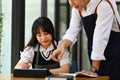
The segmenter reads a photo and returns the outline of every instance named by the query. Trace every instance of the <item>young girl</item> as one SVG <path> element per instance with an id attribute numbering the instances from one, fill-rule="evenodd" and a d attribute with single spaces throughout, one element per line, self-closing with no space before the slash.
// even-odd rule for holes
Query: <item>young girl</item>
<path id="1" fill-rule="evenodd" d="M 44 17 L 39 17 L 38 20 L 37 18 L 33 24 L 32 29 L 32 37 L 28 44 L 25 47 L 24 51 L 22 52 L 21 53 L 21 57 L 17 64 L 16 64 L 15 68 L 30 68 L 32 65 L 32 68 L 49 68 L 49 71 L 53 74 L 57 74 L 65 72 L 69 72 L 71 61 L 70 63 L 70 58 L 69 53 L 66 49 L 66 51 L 64 55 L 64 56 L 60 62 L 56 62 L 52 60 L 48 60 L 49 57 L 56 48 L 57 46 L 57 44 L 55 40 L 54 33 L 54 28 L 52 23 L 48 18 Z"/>

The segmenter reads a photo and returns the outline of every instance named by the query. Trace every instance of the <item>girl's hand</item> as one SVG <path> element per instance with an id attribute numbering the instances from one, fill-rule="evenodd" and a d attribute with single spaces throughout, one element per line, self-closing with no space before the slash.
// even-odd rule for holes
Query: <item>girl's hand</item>
<path id="1" fill-rule="evenodd" d="M 26 69 L 30 67 L 31 65 L 32 64 L 25 61 L 21 61 L 23 62 L 18 62 L 16 66 L 15 67 L 15 68 L 20 69 Z"/>
<path id="2" fill-rule="evenodd" d="M 24 62 L 20 63 L 21 67 L 24 68 L 29 68 L 31 65 L 32 64 L 27 62 Z"/>

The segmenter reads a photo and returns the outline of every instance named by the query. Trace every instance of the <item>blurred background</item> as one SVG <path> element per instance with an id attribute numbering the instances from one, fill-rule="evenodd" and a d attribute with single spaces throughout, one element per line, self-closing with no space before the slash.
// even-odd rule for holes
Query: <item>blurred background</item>
<path id="1" fill-rule="evenodd" d="M 70 17 L 71 12 L 71 8 L 67 0 L 0 0 L 0 73 L 12 73 L 14 67 L 20 58 L 20 51 L 22 51 L 24 47 L 30 38 L 31 36 L 31 27 L 33 22 L 37 17 L 41 16 L 45 16 L 51 19 L 54 25 L 55 29 L 55 33 L 57 40 L 60 40 L 64 34 L 66 30 L 69 26 L 69 22 L 71 15 Z M 86 46 L 86 36 L 84 32 L 84 30 L 82 30 L 81 32 L 80 30 L 80 35 L 78 36 L 78 40 L 75 44 L 75 45 L 70 47 L 69 50 L 72 58 L 73 59 L 71 60 L 78 64 L 77 65 L 78 70 L 85 69 L 89 69 L 90 66 L 87 53 Z M 120 10 L 120 0 L 118 0 L 116 1 L 118 8 L 119 12 Z"/>

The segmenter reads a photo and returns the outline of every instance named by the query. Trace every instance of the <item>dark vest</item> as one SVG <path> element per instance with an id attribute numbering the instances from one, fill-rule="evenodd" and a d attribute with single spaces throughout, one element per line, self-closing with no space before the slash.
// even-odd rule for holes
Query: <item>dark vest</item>
<path id="1" fill-rule="evenodd" d="M 38 48 L 38 51 L 36 51 L 34 52 L 34 56 L 32 66 L 34 68 L 49 68 L 47 69 L 59 68 L 60 66 L 59 62 L 56 62 L 51 59 L 52 60 L 46 60 L 52 53 L 54 50 L 48 52 L 48 56 L 46 57 L 43 52 L 40 52 Z M 44 58 L 43 59 L 43 57 L 44 57 Z M 46 58 L 46 59 L 45 60 L 45 58 Z"/>
<path id="2" fill-rule="evenodd" d="M 110 76 L 110 80 L 120 80 L 120 68 L 119 70 L 120 66 L 120 32 L 116 32 L 112 31 L 111 32 L 107 46 L 105 49 L 104 53 L 106 60 L 102 61 L 101 62 L 100 68 L 98 74 L 101 75 L 106 75 Z M 92 47 L 93 43 L 93 38 L 94 30 L 96 25 L 97 13 L 94 13 L 94 14 L 84 17 L 81 16 L 83 23 L 85 31 L 87 36 L 88 42 L 88 50 L 89 60 L 91 56 Z M 100 26 L 103 27 L 105 26 Z M 91 60 L 90 61 L 91 63 Z"/>

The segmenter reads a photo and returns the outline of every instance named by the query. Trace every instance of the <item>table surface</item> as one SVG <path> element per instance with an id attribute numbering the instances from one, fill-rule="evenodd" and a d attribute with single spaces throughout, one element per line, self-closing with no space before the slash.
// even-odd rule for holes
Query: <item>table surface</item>
<path id="1" fill-rule="evenodd" d="M 18 77 L 13 77 L 13 75 L 11 74 L 0 74 L 0 80 L 45 80 L 45 78 L 32 78 Z M 105 76 L 100 76 L 97 78 L 78 78 L 74 80 L 109 80 L 109 77 Z"/>

